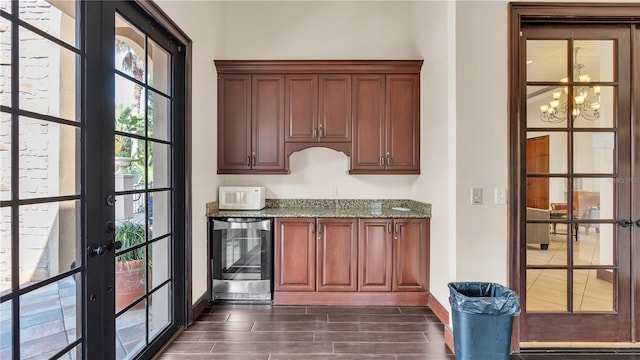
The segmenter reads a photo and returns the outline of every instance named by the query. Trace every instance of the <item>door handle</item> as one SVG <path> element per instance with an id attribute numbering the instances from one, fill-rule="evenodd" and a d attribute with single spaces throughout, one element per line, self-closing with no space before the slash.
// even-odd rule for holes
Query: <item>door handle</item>
<path id="1" fill-rule="evenodd" d="M 106 244 L 107 251 L 108 250 L 117 250 L 121 248 L 122 246 L 122 242 L 120 241 L 117 241 Z"/>
<path id="2" fill-rule="evenodd" d="M 380 162 L 380 166 L 384 168 L 384 161 L 385 157 L 383 156 L 381 156 Z"/>
<path id="3" fill-rule="evenodd" d="M 639 218 L 636 222 L 636 224 L 639 228 L 640 226 L 640 220 Z"/>
<path id="4" fill-rule="evenodd" d="M 388 151 L 386 154 L 386 166 L 390 166 L 390 158 L 391 160 L 390 154 Z"/>
<path id="5" fill-rule="evenodd" d="M 100 256 L 104 255 L 107 251 L 108 250 L 106 245 L 100 245 L 98 246 L 94 246 L 94 247 L 90 249 L 89 254 L 90 257 Z"/>
<path id="6" fill-rule="evenodd" d="M 252 166 L 255 166 L 256 164 L 256 154 L 254 151 L 252 154 Z"/>
<path id="7" fill-rule="evenodd" d="M 318 134 L 317 128 L 314 128 L 313 131 L 313 136 L 314 140 L 316 138 L 318 138 L 317 132 Z"/>
<path id="8" fill-rule="evenodd" d="M 617 222 L 617 223 L 620 227 L 624 228 L 628 228 L 633 226 L 634 223 L 631 221 L 627 219 L 622 219 Z"/>
<path id="9" fill-rule="evenodd" d="M 250 167 L 251 165 L 251 156 L 248 155 L 247 158 L 247 166 Z"/>
<path id="10" fill-rule="evenodd" d="M 319 138 L 323 137 L 325 136 L 324 131 L 323 125 L 321 123 L 319 126 Z"/>

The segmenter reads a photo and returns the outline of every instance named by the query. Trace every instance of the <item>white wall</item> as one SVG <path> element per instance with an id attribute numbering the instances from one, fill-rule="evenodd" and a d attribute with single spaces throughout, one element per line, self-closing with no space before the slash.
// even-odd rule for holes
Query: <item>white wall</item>
<path id="1" fill-rule="evenodd" d="M 218 50 L 216 37 L 219 33 L 220 15 L 220 3 L 203 1 L 161 1 L 156 2 L 193 41 L 193 49 L 192 122 L 192 178 L 193 236 L 192 240 L 193 282 L 193 301 L 198 300 L 206 291 L 206 275 L 207 263 L 206 242 L 207 238 L 206 229 L 205 204 L 216 199 L 219 181 L 216 176 L 216 141 L 217 137 L 216 118 L 216 98 L 217 76 L 212 62 Z"/>
<path id="2" fill-rule="evenodd" d="M 494 188 L 506 188 L 508 177 L 508 153 L 507 132 L 508 128 L 507 105 L 507 3 L 500 1 L 457 1 L 456 6 L 456 152 L 456 193 L 456 226 L 456 281 L 491 281 L 507 284 L 507 205 L 496 205 L 493 200 Z M 470 205 L 470 191 L 471 187 L 481 187 L 484 193 L 484 205 Z"/>
<path id="3" fill-rule="evenodd" d="M 432 204 L 430 260 L 430 290 L 440 303 L 448 307 L 448 296 L 447 283 L 455 279 L 456 219 L 456 185 L 455 95 L 455 2 L 433 1 L 431 2 L 416 2 L 412 4 L 411 18 L 413 45 L 424 60 L 421 76 L 421 175 L 412 188 L 411 199 Z"/>

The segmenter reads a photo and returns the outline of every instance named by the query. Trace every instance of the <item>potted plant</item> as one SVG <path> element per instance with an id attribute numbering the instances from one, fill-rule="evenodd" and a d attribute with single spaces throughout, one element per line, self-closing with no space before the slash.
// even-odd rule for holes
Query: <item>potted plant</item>
<path id="1" fill-rule="evenodd" d="M 116 257 L 115 270 L 116 296 L 116 306 L 117 312 L 141 297 L 145 294 L 145 286 L 149 280 L 145 281 L 146 269 L 147 262 L 151 267 L 150 256 L 145 256 L 145 246 L 141 246 Z M 144 224 L 128 220 L 122 222 L 117 225 L 115 233 L 115 240 L 121 242 L 122 246 L 121 249 L 129 249 L 144 243 L 146 237 Z M 133 308 L 139 308 L 144 306 L 144 302 L 141 302 Z"/>

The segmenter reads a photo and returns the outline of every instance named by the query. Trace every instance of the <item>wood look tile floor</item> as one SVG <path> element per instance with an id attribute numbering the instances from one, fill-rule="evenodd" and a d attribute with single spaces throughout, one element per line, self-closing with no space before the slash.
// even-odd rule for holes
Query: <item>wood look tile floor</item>
<path id="1" fill-rule="evenodd" d="M 444 327 L 429 307 L 357 307 L 325 306 L 285 306 L 229 305 L 209 308 L 199 317 L 195 323 L 180 334 L 156 359 L 163 360 L 387 360 L 455 360 L 454 356 L 444 344 Z M 640 355 L 624 354 L 524 354 L 511 356 L 511 360 L 611 360 L 615 359 L 640 360 Z"/>

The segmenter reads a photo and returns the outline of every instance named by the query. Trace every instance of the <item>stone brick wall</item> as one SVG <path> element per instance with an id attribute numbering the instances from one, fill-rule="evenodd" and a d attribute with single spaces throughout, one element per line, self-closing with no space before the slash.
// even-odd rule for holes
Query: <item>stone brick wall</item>
<path id="1" fill-rule="evenodd" d="M 20 121 L 19 134 L 19 189 L 21 198 L 35 198 L 58 195 L 59 139 L 59 125 L 22 117 Z M 19 68 L 20 84 L 18 93 L 21 109 L 56 116 L 59 112 L 59 52 L 56 45 L 29 31 L 23 30 L 20 33 L 20 59 Z M 49 203 L 21 207 L 19 212 L 20 252 L 20 282 L 40 281 L 56 274 L 58 269 L 52 269 L 52 251 L 57 253 L 58 231 L 58 204 Z M 48 2 L 40 0 L 20 0 L 18 10 L 21 18 L 47 32 L 60 27 L 60 20 Z M 11 198 L 10 136 L 11 132 L 11 117 L 4 112 L 0 120 L 0 159 L 2 166 L 0 172 L 0 198 L 6 200 Z M 3 20 L 1 31 L 0 50 L 0 98 L 2 105 L 11 106 L 11 74 L 10 29 L 6 29 L 8 22 Z M 8 208 L 3 208 L 0 214 L 0 283 L 10 280 L 11 241 L 10 212 Z"/>

